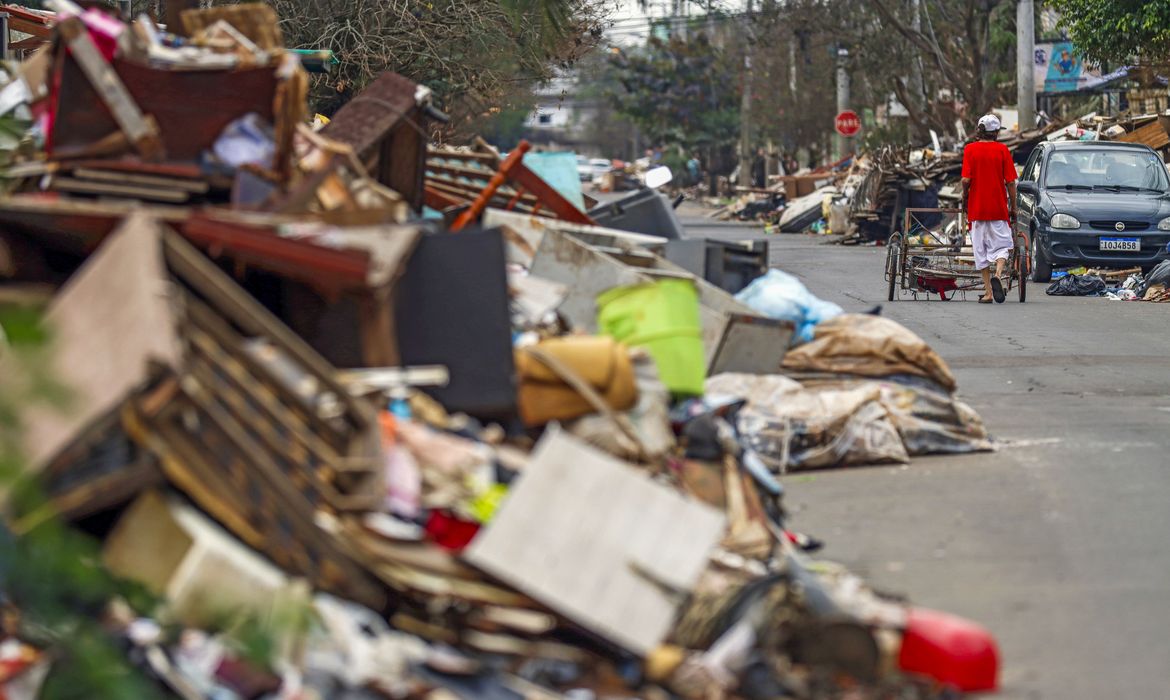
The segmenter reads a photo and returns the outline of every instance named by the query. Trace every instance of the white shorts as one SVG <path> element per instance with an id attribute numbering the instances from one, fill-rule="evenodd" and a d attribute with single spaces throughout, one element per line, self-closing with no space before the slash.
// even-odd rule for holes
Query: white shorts
<path id="1" fill-rule="evenodd" d="M 1007 260 L 1014 244 L 1011 227 L 1008 221 L 971 221 L 971 237 L 974 253 L 976 269 L 981 270 L 988 268 L 994 261 L 1002 259 Z"/>

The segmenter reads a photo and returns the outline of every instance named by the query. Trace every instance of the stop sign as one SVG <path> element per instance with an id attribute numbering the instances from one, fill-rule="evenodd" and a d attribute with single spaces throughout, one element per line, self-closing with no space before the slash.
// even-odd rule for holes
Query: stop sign
<path id="1" fill-rule="evenodd" d="M 857 113 L 851 110 L 845 110 L 836 115 L 835 122 L 835 128 L 838 133 L 845 137 L 851 137 L 855 135 L 860 131 L 861 125 L 861 121 Z"/>

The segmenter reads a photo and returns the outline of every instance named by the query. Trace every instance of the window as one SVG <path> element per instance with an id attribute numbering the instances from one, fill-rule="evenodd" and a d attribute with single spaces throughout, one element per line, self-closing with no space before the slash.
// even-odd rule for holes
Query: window
<path id="1" fill-rule="evenodd" d="M 1023 172 L 1021 176 L 1021 180 L 1028 181 L 1037 181 L 1039 176 L 1041 157 L 1041 149 L 1035 149 L 1026 164 Z"/>
<path id="2" fill-rule="evenodd" d="M 1045 186 L 1088 189 L 1139 190 L 1166 191 L 1167 187 L 1166 170 L 1160 158 L 1155 154 L 1140 150 L 1115 148 L 1104 149 L 1077 148 L 1054 152 L 1049 161 L 1045 176 Z"/>
<path id="3" fill-rule="evenodd" d="M 550 125 L 552 122 L 552 114 L 538 114 L 538 123 L 542 125 Z"/>

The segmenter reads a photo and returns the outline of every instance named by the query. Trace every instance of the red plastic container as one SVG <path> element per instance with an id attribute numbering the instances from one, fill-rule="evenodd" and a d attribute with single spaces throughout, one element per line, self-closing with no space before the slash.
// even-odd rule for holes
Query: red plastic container
<path id="1" fill-rule="evenodd" d="M 909 612 L 898 661 L 900 669 L 905 672 L 925 676 L 964 692 L 995 691 L 998 686 L 999 654 L 996 642 L 987 630 L 971 621 L 945 613 L 927 609 L 912 608 Z"/>
<path id="2" fill-rule="evenodd" d="M 451 514 L 440 510 L 435 510 L 430 513 L 424 529 L 431 540 L 441 547 L 456 552 L 460 551 L 468 545 L 478 532 L 480 528 L 478 523 L 466 521 Z"/>

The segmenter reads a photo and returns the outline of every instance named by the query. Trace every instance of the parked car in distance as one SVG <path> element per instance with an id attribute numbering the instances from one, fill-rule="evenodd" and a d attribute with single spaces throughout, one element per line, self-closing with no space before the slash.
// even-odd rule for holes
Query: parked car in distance
<path id="1" fill-rule="evenodd" d="M 579 180 L 583 182 L 590 182 L 594 176 L 594 170 L 589 159 L 587 157 L 578 155 L 576 159 L 577 169 Z"/>
<path id="2" fill-rule="evenodd" d="M 593 178 L 599 177 L 608 173 L 613 169 L 612 162 L 611 160 L 602 158 L 594 158 L 589 160 L 589 166 L 590 166 Z"/>
<path id="3" fill-rule="evenodd" d="M 1157 153 L 1146 145 L 1116 142 L 1049 142 L 1040 144 L 1030 156 L 1019 178 L 1017 231 L 1029 235 L 1032 281 L 1049 282 L 1055 265 L 1117 268 L 1141 266 L 1146 271 L 1170 256 L 1170 182 L 1165 165 Z"/>

